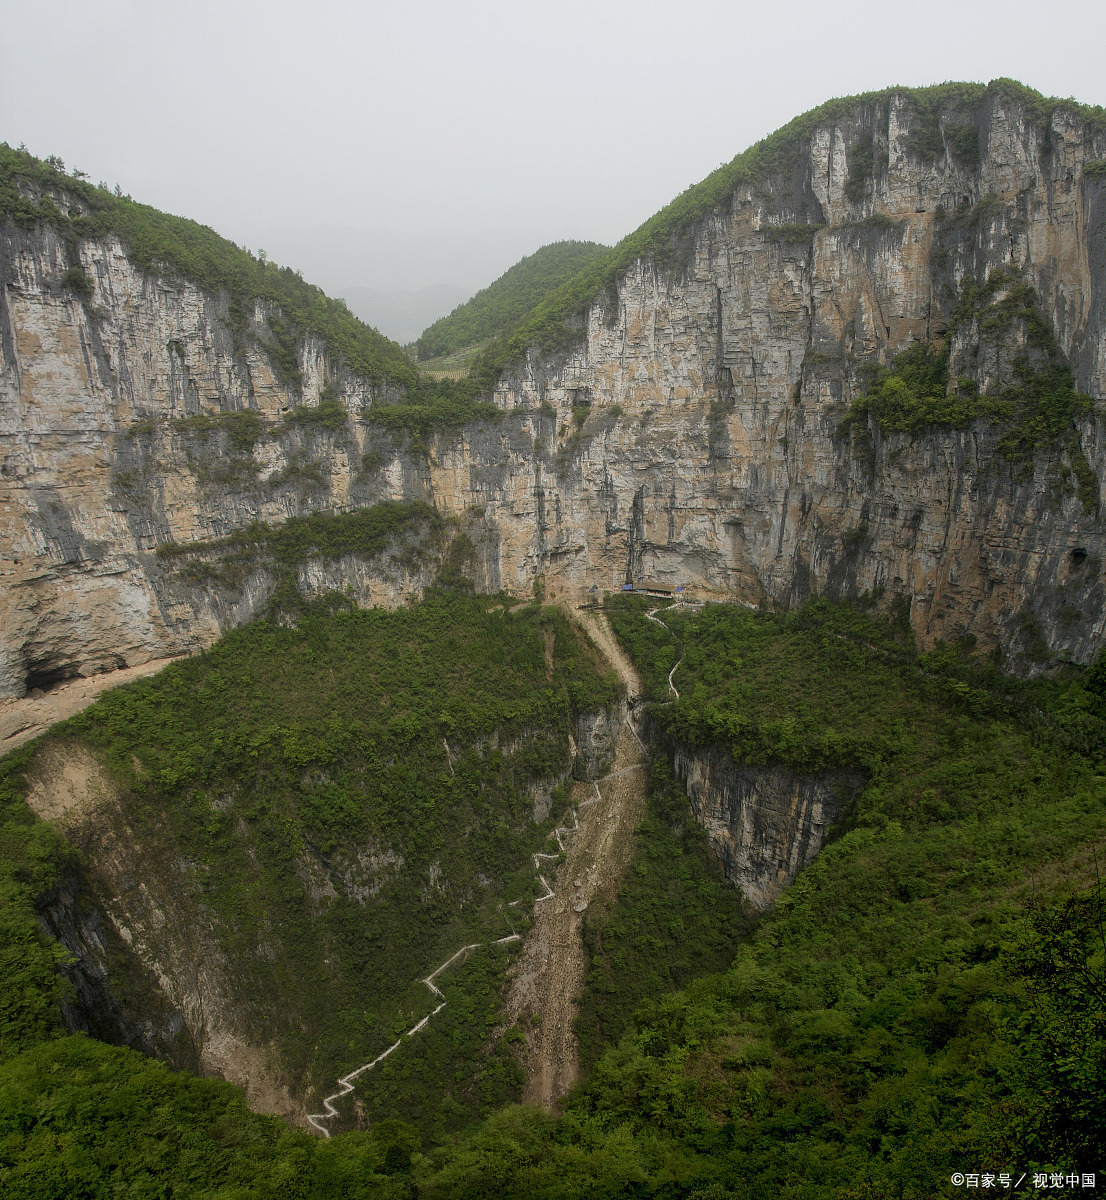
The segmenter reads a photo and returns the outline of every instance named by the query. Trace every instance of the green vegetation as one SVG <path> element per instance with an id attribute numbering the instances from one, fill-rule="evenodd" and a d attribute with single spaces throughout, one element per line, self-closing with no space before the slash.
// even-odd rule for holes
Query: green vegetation
<path id="1" fill-rule="evenodd" d="M 512 1109 L 480 1128 L 423 1187 L 429 1196 L 581 1196 L 918 1198 L 960 1194 L 948 1181 L 953 1171 L 1089 1169 L 1103 1138 L 1103 1056 L 1106 1051 L 1106 985 L 1100 936 L 1104 897 L 1090 853 L 1106 836 L 1106 717 L 1095 675 L 1021 685 L 963 650 L 941 647 L 919 656 L 902 626 L 881 624 L 855 609 L 816 604 L 784 616 L 713 605 L 698 616 L 669 612 L 671 634 L 644 619 L 640 601 L 616 596 L 608 610 L 656 702 L 653 717 L 674 736 L 728 746 L 740 760 L 800 767 L 860 766 L 868 780 L 846 825 L 741 948 L 729 969 L 668 997 L 648 997 L 618 1046 L 604 1055 L 558 1122 Z M 668 704 L 667 672 L 679 656 L 682 699 Z"/>
<path id="2" fill-rule="evenodd" d="M 1106 160 L 1089 160 L 1084 163 L 1083 173 L 1086 178 L 1095 179 L 1099 179 L 1106 178 Z"/>
<path id="3" fill-rule="evenodd" d="M 449 1144 L 451 1133 L 471 1123 L 474 1111 L 486 1116 L 518 1098 L 525 1075 L 512 1048 L 523 1040 L 522 1031 L 514 1027 L 505 1037 L 494 1036 L 502 1018 L 502 984 L 512 947 L 490 946 L 473 951 L 465 963 L 440 976 L 437 982 L 446 997 L 446 1006 L 418 1035 L 358 1082 L 357 1099 L 371 1124 L 399 1118 L 417 1130 L 424 1144 Z"/>
<path id="4" fill-rule="evenodd" d="M 374 405 L 367 414 L 368 420 L 395 433 L 405 433 L 411 436 L 414 447 L 425 447 L 425 439 L 434 428 L 457 426 L 480 420 L 498 420 L 503 414 L 493 404 L 475 399 L 476 391 L 468 380 L 443 379 L 434 383 L 420 380 L 418 386 L 411 388 L 400 403 Z"/>
<path id="5" fill-rule="evenodd" d="M 653 718 L 664 731 L 691 750 L 710 745 L 727 748 L 737 762 L 764 765 L 776 763 L 801 771 L 824 771 L 839 767 L 860 768 L 868 778 L 868 796 L 882 771 L 908 792 L 917 785 L 919 772 L 947 761 L 947 722 L 957 725 L 961 700 L 980 718 L 993 713 L 991 693 L 979 685 L 964 689 L 961 679 L 931 677 L 929 657 L 918 660 L 900 625 L 881 626 L 860 610 L 814 602 L 794 613 L 769 616 L 736 606 L 708 605 L 699 616 L 677 609 L 661 614 L 668 629 L 642 619 L 643 599 L 616 596 L 607 600 L 613 626 L 642 671 L 647 694 L 656 704 Z M 680 699 L 671 703 L 667 674 L 679 658 Z M 887 802 L 901 819 L 902 794 L 895 790 Z M 901 687 L 903 676 L 918 677 L 920 691 Z M 910 752 L 909 784 L 900 759 Z"/>
<path id="6" fill-rule="evenodd" d="M 938 350 L 918 341 L 894 359 L 888 368 L 878 370 L 862 395 L 855 399 L 841 425 L 842 433 L 852 429 L 863 431 L 870 416 L 886 432 L 917 433 L 930 428 L 963 428 L 976 418 L 988 416 L 997 420 L 1012 414 L 998 397 L 981 396 L 973 383 L 962 382 L 949 394 L 949 349 L 947 345 Z"/>
<path id="7" fill-rule="evenodd" d="M 477 344 L 457 351 L 426 360 L 419 360 L 420 374 L 433 378 L 436 374 L 444 375 L 450 378 L 461 378 L 466 375 L 471 364 L 478 356 L 482 348 L 482 344 Z"/>
<path id="8" fill-rule="evenodd" d="M 908 136 L 907 146 L 916 157 L 925 160 L 941 159 L 947 150 L 958 164 L 969 169 L 978 167 L 980 157 L 978 129 L 971 123 L 970 109 L 975 106 L 969 93 L 956 96 L 950 104 L 939 89 L 921 89 L 914 95 L 915 124 Z M 996 91 L 1005 99 L 1020 103 L 1029 109 L 1032 120 L 1043 121 L 1037 114 L 1038 105 L 1043 101 L 1048 113 L 1045 123 L 1051 120 L 1051 106 L 1062 102 L 1050 101 L 1013 81 L 1000 80 L 990 84 L 988 90 Z M 1093 119 L 1094 109 L 1082 109 L 1083 113 Z M 946 121 L 942 130 L 942 117 Z"/>
<path id="9" fill-rule="evenodd" d="M 513 1093 L 509 1045 L 476 1047 L 490 1022 L 499 968 L 481 949 L 445 983 L 456 1018 L 362 1089 L 368 1111 L 409 1116 L 322 1143 L 245 1112 L 233 1088 L 174 1074 L 131 1053 L 56 1034 L 51 958 L 28 906 L 58 850 L 52 835 L 27 815 L 14 786 L 35 752 L 8 757 L 4 854 L 17 857 L 7 877 L 3 914 L 20 950 L 4 959 L 4 1031 L 14 1030 L 0 1089 L 0 1182 L 43 1180 L 34 1196 L 235 1196 L 378 1196 L 574 1198 L 583 1196 L 766 1200 L 775 1197 L 921 1200 L 962 1194 L 947 1181 L 953 1171 L 1095 1170 L 1103 1137 L 1106 998 L 1103 891 L 1093 857 L 1106 841 L 1106 664 L 1032 683 L 1013 679 L 963 645 L 916 652 L 904 622 L 882 623 L 860 609 L 819 603 L 779 616 L 720 605 L 663 614 L 668 630 L 647 621 L 638 597 L 611 598 L 608 615 L 640 670 L 660 730 L 689 744 L 727 747 L 739 760 L 813 771 L 850 766 L 866 780 L 847 819 L 770 915 L 739 939 L 736 905 L 714 920 L 717 878 L 663 768 L 658 768 L 638 858 L 614 907 L 588 922 L 593 964 L 580 1026 L 592 1071 L 557 1118 L 509 1105 L 456 1137 L 473 1112 L 488 1112 Z M 199 802 L 216 781 L 249 779 L 251 798 L 236 792 L 232 812 L 253 824 L 268 805 L 315 843 L 348 811 L 333 798 L 317 805 L 320 764 L 349 763 L 347 791 L 420 863 L 410 796 L 433 791 L 432 822 L 446 830 L 458 793 L 476 805 L 482 773 L 455 791 L 448 771 L 423 767 L 439 733 L 464 746 L 453 722 L 533 721 L 545 687 L 539 627 L 560 619 L 533 606 L 513 615 L 453 592 L 407 613 L 312 616 L 298 631 L 255 625 L 178 669 L 188 687 L 166 676 L 111 694 L 62 735 L 92 741 L 125 777 L 139 757 L 130 812 L 162 795 L 158 815 L 180 829 L 212 821 Z M 387 783 L 361 794 L 347 722 L 378 738 L 378 762 L 414 775 L 386 803 Z M 181 848 L 222 866 L 211 874 L 249 880 L 259 868 L 212 856 L 211 843 L 180 841 Z M 358 1016 L 378 986 L 369 945 L 348 1003 Z M 400 932 L 369 902 L 343 936 L 380 929 L 389 948 Z M 555 688 L 584 682 L 555 623 Z M 380 713 L 397 680 L 410 731 Z M 730 965 L 665 996 L 662 990 L 730 957 Z M 434 1066 L 449 1084 L 449 1100 L 432 1107 Z M 666 676 L 679 657 L 680 700 L 671 703 Z M 274 886 L 268 898 L 287 922 L 297 919 Z M 332 670 L 349 680 L 349 696 L 325 682 Z M 248 937 L 250 904 L 234 901 Z M 217 882 L 207 902 L 223 913 Z M 434 1150 L 418 1152 L 428 1126 Z M 257 744 L 261 767 L 245 766 Z"/>
<path id="10" fill-rule="evenodd" d="M 954 313 L 950 328 L 966 327 L 979 329 L 978 347 L 997 345 L 999 352 L 998 373 L 1003 382 L 997 395 L 1005 406 L 1004 415 L 1009 427 L 1000 444 L 1000 451 L 1012 462 L 1030 463 L 1037 448 L 1061 440 L 1072 431 L 1075 418 L 1090 414 L 1093 401 L 1075 390 L 1074 379 L 1061 351 L 1050 323 L 1041 315 L 1032 287 L 1012 272 L 992 271 L 984 285 L 966 284 Z M 1010 347 L 1008 333 L 1019 323 L 1024 329 L 1025 347 Z"/>
<path id="11" fill-rule="evenodd" d="M 296 571 L 308 561 L 332 562 L 350 554 L 369 561 L 389 551 L 397 565 L 413 568 L 443 549 L 447 530 L 444 518 L 424 501 L 388 502 L 346 513 L 315 512 L 306 517 L 295 517 L 274 528 L 258 521 L 226 537 L 195 544 L 168 542 L 158 546 L 155 553 L 168 567 L 192 583 L 214 583 L 239 588 L 251 572 L 263 566 L 275 575 L 276 583 L 273 604 L 276 610 L 298 611 L 306 605 L 298 590 Z"/>
<path id="12" fill-rule="evenodd" d="M 848 155 L 848 175 L 845 187 L 845 195 L 850 201 L 857 202 L 863 199 L 867 184 L 875 169 L 876 157 L 872 144 L 867 141 L 862 141 L 851 149 Z"/>
<path id="13" fill-rule="evenodd" d="M 418 360 L 423 361 L 451 354 L 503 335 L 518 325 L 540 302 L 609 249 L 593 242 L 563 241 L 550 244 L 523 258 L 486 288 L 426 329 L 415 343 Z"/>
<path id="14" fill-rule="evenodd" d="M 284 417 L 285 426 L 328 431 L 334 433 L 348 432 L 349 427 L 349 415 L 344 405 L 335 395 L 323 395 L 317 405 L 300 405 Z"/>
<path id="15" fill-rule="evenodd" d="M 784 223 L 784 224 L 772 226 L 764 231 L 767 236 L 775 240 L 790 244 L 799 244 L 810 243 L 819 229 L 824 227 L 820 224 L 798 223 Z"/>
<path id="16" fill-rule="evenodd" d="M 618 1042 L 631 1024 L 633 1015 L 644 1002 L 678 989 L 703 976 L 728 968 L 750 923 L 742 914 L 741 894 L 728 883 L 710 850 L 705 830 L 690 816 L 687 797 L 677 784 L 667 760 L 660 757 L 651 764 L 648 814 L 635 831 L 635 855 L 614 903 L 609 909 L 594 901 L 585 916 L 584 937 L 591 964 L 576 1023 L 582 1066 L 590 1070 L 606 1049 Z"/>
<path id="17" fill-rule="evenodd" d="M 981 154 L 978 128 L 972 125 L 952 122 L 947 125 L 945 131 L 945 138 L 950 154 L 958 164 L 969 169 L 974 169 L 979 166 Z"/>
<path id="18" fill-rule="evenodd" d="M 960 377 L 950 389 L 948 344 L 937 349 L 918 342 L 896 357 L 888 368 L 878 370 L 862 395 L 854 400 L 840 427 L 843 433 L 853 429 L 864 437 L 870 417 L 884 432 L 918 433 L 930 428 L 964 428 L 977 418 L 987 418 L 1004 429 L 997 449 L 1008 462 L 1029 466 L 1039 448 L 1059 446 L 1068 451 L 1078 491 L 1087 512 L 1098 511 L 1098 487 L 1094 472 L 1082 451 L 1075 422 L 1091 413 L 1094 401 L 1075 390 L 1074 379 L 1047 321 L 1042 317 L 1032 288 L 1014 272 L 995 270 L 984 284 L 966 283 L 950 322 L 950 340 L 960 331 L 969 331 L 974 347 L 957 365 L 968 372 L 976 367 L 971 355 L 994 349 L 1000 383 L 992 393 L 981 394 L 973 377 Z M 1024 347 L 1014 334 L 1024 330 Z"/>
<path id="19" fill-rule="evenodd" d="M 169 423 L 173 432 L 204 440 L 221 433 L 226 435 L 226 450 L 233 455 L 250 454 L 255 444 L 265 435 L 265 422 L 259 414 L 250 409 L 212 414 L 198 414 L 194 416 L 174 419 Z M 127 438 L 133 438 L 154 433 L 157 427 L 156 421 L 148 418 L 134 423 L 127 432 Z"/>
<path id="20" fill-rule="evenodd" d="M 406 1200 L 410 1195 L 410 1161 L 418 1136 L 399 1122 L 385 1122 L 367 1134 L 348 1134 L 329 1143 L 302 1132 L 291 1132 L 278 1120 L 249 1112 L 240 1090 L 222 1082 L 171 1072 L 158 1062 L 78 1035 L 46 1042 L 0 1066 L 0 1187 L 5 1195 L 26 1200 L 113 1200 L 122 1195 L 140 1200 L 203 1197 L 225 1200 L 273 1200 L 294 1195 L 299 1200 Z"/>
<path id="21" fill-rule="evenodd" d="M 65 993 L 58 971 L 66 956 L 62 947 L 43 938 L 35 903 L 53 887 L 66 863 L 67 852 L 63 842 L 51 826 L 36 820 L 24 804 L 16 780 L 34 752 L 27 747 L 0 759 L 0 983 L 0 1059 L 30 1048 L 44 1038 L 55 1036 L 61 1028 L 59 1002 Z"/>
<path id="22" fill-rule="evenodd" d="M 125 433 L 126 441 L 135 445 L 139 455 L 121 454 L 112 476 L 113 492 L 135 506 L 144 506 L 150 503 L 150 485 L 160 474 L 152 455 L 152 440 L 161 430 L 179 439 L 187 463 L 201 487 L 217 489 L 258 487 L 258 465 L 253 453 L 255 445 L 265 438 L 270 430 L 264 418 L 254 410 L 241 410 L 199 414 L 162 421 L 149 417 L 134 421 Z M 122 467 L 124 461 L 135 465 Z"/>
<path id="23" fill-rule="evenodd" d="M 126 838 L 128 854 L 148 865 L 144 882 L 154 896 L 167 887 L 184 923 L 209 927 L 230 972 L 238 1019 L 253 1027 L 259 1045 L 273 1044 L 292 1090 L 331 1090 L 337 1075 L 373 1057 L 435 1006 L 420 979 L 462 945 L 506 936 L 526 917 L 504 903 L 535 894 L 530 854 L 542 844 L 550 825 L 534 826 L 528 784 L 568 770 L 571 716 L 613 701 L 621 687 L 562 614 L 533 605 L 513 612 L 462 590 L 438 589 L 419 605 L 395 612 L 306 609 L 295 628 L 259 622 L 232 633 L 206 653 L 115 692 L 50 734 L 45 746 L 78 743 L 100 756 L 120 797 L 96 813 L 96 837 Z M 38 1100 L 5 1113 L 23 1165 L 47 1135 L 37 1115 L 68 1055 L 91 1054 L 94 1063 L 74 1083 L 69 1143 L 101 1135 L 84 1125 L 76 1095 L 101 1069 L 162 1096 L 173 1143 L 190 1118 L 172 1107 L 226 1105 L 234 1090 L 202 1091 L 142 1059 L 60 1036 L 58 948 L 43 937 L 33 906 L 63 872 L 83 869 L 53 830 L 32 817 L 21 799 L 43 743 L 3 759 L 0 906 L 4 930 L 0 1055 Z M 491 1035 L 508 953 L 486 947 L 440 977 L 447 1008 L 368 1082 L 367 1105 L 413 1116 L 423 1137 L 444 1137 L 518 1093 L 518 1067 L 507 1043 Z M 179 892 L 173 863 L 194 864 L 194 883 Z M 175 1151 L 159 1161 L 174 1178 L 186 1170 Z M 231 1145 L 256 1141 L 262 1133 L 237 1130 Z M 127 1122 L 132 1116 L 110 1108 L 104 1120 Z M 193 1142 L 207 1146 L 201 1125 Z"/>
<path id="24" fill-rule="evenodd" d="M 272 337 L 266 347 L 283 382 L 300 386 L 296 341 L 309 333 L 326 339 L 332 351 L 341 356 L 350 370 L 368 379 L 409 387 L 415 384 L 418 374 L 399 346 L 358 321 L 341 300 L 332 300 L 294 271 L 258 258 L 194 221 L 175 217 L 65 174 L 57 160 L 42 161 L 0 142 L 0 221 L 9 220 L 26 229 L 45 223 L 54 226 L 66 246 L 69 264 L 61 282 L 86 300 L 92 288 L 78 260 L 80 241 L 114 235 L 121 239 L 132 261 L 141 269 L 173 272 L 212 292 L 227 294 L 230 327 L 240 338 L 246 336 L 249 317 L 257 300 L 273 306 L 268 319 Z"/>

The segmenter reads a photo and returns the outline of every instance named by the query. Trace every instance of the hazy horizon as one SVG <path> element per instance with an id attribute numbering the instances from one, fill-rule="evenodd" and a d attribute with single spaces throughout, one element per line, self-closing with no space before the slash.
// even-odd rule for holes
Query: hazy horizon
<path id="1" fill-rule="evenodd" d="M 711 170 L 796 115 L 834 96 L 889 86 L 1011 76 L 1037 89 L 1093 104 L 1106 102 L 1106 81 L 1097 62 L 1106 20 L 1101 6 L 1069 0 L 1042 9 L 1025 3 L 934 4 L 926 9 L 869 1 L 830 7 L 800 0 L 774 6 L 690 0 L 678 7 L 655 0 L 545 3 L 474 0 L 464 6 L 429 0 L 400 5 L 327 0 L 307 6 L 283 0 L 198 1 L 186 9 L 127 0 L 104 0 L 94 7 L 75 0 L 0 1 L 0 139 L 64 161 L 146 203 L 209 225 L 226 237 L 294 268 L 336 296 L 362 289 L 387 295 L 446 288 L 471 295 L 540 245 L 565 238 L 614 243 Z"/>
<path id="2" fill-rule="evenodd" d="M 414 289 L 398 289 L 388 292 L 366 287 L 345 288 L 339 293 L 352 311 L 364 322 L 403 345 L 413 342 L 426 328 L 470 298 L 473 292 L 448 284 L 436 284 Z"/>

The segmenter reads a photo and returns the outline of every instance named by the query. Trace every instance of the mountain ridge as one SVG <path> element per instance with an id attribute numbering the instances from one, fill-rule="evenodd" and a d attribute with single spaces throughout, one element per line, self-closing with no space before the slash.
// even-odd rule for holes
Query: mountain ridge
<path id="1" fill-rule="evenodd" d="M 61 678 L 178 653 L 261 611 L 276 580 L 266 568 L 228 593 L 195 584 L 155 547 L 186 544 L 194 558 L 255 521 L 274 528 L 291 516 L 420 499 L 463 521 L 477 554 L 479 586 L 528 594 L 539 577 L 567 592 L 647 576 L 691 584 L 704 594 L 786 606 L 813 592 L 908 601 L 919 637 L 972 635 L 1015 656 L 1027 671 L 1064 655 L 1089 662 L 1101 638 L 1094 563 L 1106 554 L 1094 513 L 1102 485 L 1106 307 L 1095 232 L 1103 218 L 1100 176 L 1082 169 L 1106 157 L 1103 115 L 1002 83 L 833 102 L 748 153 L 597 262 L 624 262 L 595 300 L 593 263 L 507 340 L 526 356 L 507 363 L 507 342 L 492 343 L 466 380 L 427 383 L 403 353 L 297 279 L 190 225 L 167 224 L 180 266 L 158 275 L 154 240 L 135 237 L 137 262 L 95 212 L 62 215 L 46 194 L 22 195 L 18 172 L 5 183 L 2 414 L 14 568 L 0 662 L 0 687 L 17 696 L 37 677 Z M 865 395 L 881 368 L 898 404 L 914 385 L 891 364 L 914 343 L 949 351 L 947 388 L 966 388 L 953 421 L 884 428 Z M 296 587 L 349 586 L 368 602 L 398 602 L 423 576 L 382 580 L 350 561 L 324 570 L 302 563 Z M 76 193 L 129 217 L 144 211 L 77 183 Z M 976 129 L 977 158 L 945 134 L 950 127 Z M 582 296 L 587 316 L 549 318 Z M 35 176 L 56 189 L 67 180 L 44 165 Z M 534 322 L 558 334 L 546 355 Z M 746 183 L 757 164 L 775 164 L 761 183 Z M 1014 520 L 1022 546 L 1011 552 L 1005 529 Z M 916 456 L 933 461 L 936 476 L 916 473 Z M 344 331 L 333 346 L 324 335 L 332 320 Z M 89 346 L 91 369 L 66 330 Z"/>
<path id="2" fill-rule="evenodd" d="M 424 330 L 415 343 L 416 354 L 421 361 L 455 353 L 505 335 L 563 283 L 577 274 L 607 249 L 596 243 L 566 240 L 548 244 L 523 258 L 485 288 Z"/>

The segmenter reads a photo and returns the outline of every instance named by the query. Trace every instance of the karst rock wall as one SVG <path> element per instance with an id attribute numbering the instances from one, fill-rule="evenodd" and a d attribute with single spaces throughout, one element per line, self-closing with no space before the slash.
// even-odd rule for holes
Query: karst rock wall
<path id="1" fill-rule="evenodd" d="M 856 771 L 816 775 L 774 767 L 737 765 L 730 754 L 715 747 L 693 754 L 677 744 L 673 749 L 674 770 L 688 794 L 695 817 L 707 831 L 712 847 L 728 877 L 742 893 L 755 911 L 769 911 L 779 896 L 817 856 L 831 827 L 845 816 L 853 795 L 864 783 Z"/>
<path id="2" fill-rule="evenodd" d="M 1030 284 L 1081 389 L 1099 400 L 1106 385 L 1106 176 L 1084 165 L 1106 159 L 1106 135 L 1069 106 L 1041 119 L 1013 94 L 992 88 L 970 108 L 928 117 L 937 149 L 918 150 L 919 109 L 905 96 L 858 101 L 813 127 L 791 158 L 698 219 L 671 254 L 641 257 L 588 309 L 570 349 L 530 355 L 501 374 L 491 396 L 503 417 L 437 433 L 420 446 L 364 418 L 393 395 L 350 374 L 322 342 L 300 341 L 302 387 L 282 381 L 263 348 L 269 313 L 260 302 L 249 317 L 253 340 L 230 335 L 226 300 L 179 279 L 137 270 L 119 241 L 83 241 L 78 251 L 92 294 L 83 300 L 61 285 L 68 253 L 49 228 L 4 228 L 0 250 L 0 570 L 4 571 L 0 695 L 20 695 L 28 686 L 197 648 L 266 605 L 274 583 L 265 569 L 230 582 L 190 577 L 153 553 L 159 542 L 206 543 L 260 520 L 273 524 L 310 511 L 347 511 L 388 499 L 425 499 L 467 533 L 467 571 L 481 587 L 529 594 L 540 576 L 548 594 L 618 587 L 629 575 L 686 584 L 701 596 L 788 605 L 812 593 L 903 598 L 922 641 L 969 634 L 1034 662 L 1092 658 L 1103 638 L 1103 531 L 1096 511 L 1076 492 L 1073 445 L 1106 481 L 1106 425 L 1096 409 L 1066 442 L 1041 447 L 1030 466 L 1010 464 L 996 450 L 1003 430 L 981 419 L 964 429 L 850 439 L 838 427 L 870 364 L 884 363 L 915 340 L 953 339 L 953 365 L 987 388 L 997 368 L 993 356 L 967 346 L 973 330 L 948 331 L 963 284 L 1001 269 Z M 297 568 L 300 589 L 349 588 L 360 603 L 394 603 L 423 586 L 437 567 L 433 559 L 307 563 Z M 269 432 L 242 450 L 222 426 L 204 427 L 203 414 L 255 410 Z M 288 414 L 317 404 L 330 387 L 350 414 L 345 427 L 289 421 Z M 977 152 L 958 151 L 953 126 L 975 129 Z"/>

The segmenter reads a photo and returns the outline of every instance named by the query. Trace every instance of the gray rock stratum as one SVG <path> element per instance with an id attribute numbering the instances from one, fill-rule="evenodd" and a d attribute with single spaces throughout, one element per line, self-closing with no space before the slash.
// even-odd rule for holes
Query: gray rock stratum
<path id="1" fill-rule="evenodd" d="M 828 829 L 846 814 L 852 795 L 864 784 L 859 773 L 839 772 L 830 776 L 795 772 L 779 767 L 739 766 L 726 751 L 714 747 L 695 755 L 676 744 L 673 756 L 676 774 L 685 787 L 697 820 L 706 828 L 712 846 L 730 880 L 739 888 L 755 910 L 769 910 L 802 869 L 810 864 L 822 847 Z"/>
<path id="2" fill-rule="evenodd" d="M 1079 389 L 1100 400 L 1106 380 L 1106 132 L 1099 111 L 1038 103 L 1015 87 L 994 86 L 948 102 L 896 92 L 826 106 L 799 128 L 788 151 L 704 208 L 661 253 L 646 246 L 584 310 L 557 351 L 531 350 L 501 371 L 489 394 L 501 416 L 410 440 L 365 417 L 397 395 L 350 372 L 335 349 L 314 337 L 299 337 L 292 383 L 269 352 L 280 313 L 259 299 L 233 330 L 228 297 L 166 271 L 140 269 L 123 242 L 110 234 L 68 244 L 51 224 L 4 224 L 0 240 L 0 569 L 3 573 L 0 696 L 199 647 L 265 608 L 278 582 L 270 563 L 220 570 L 228 534 L 314 512 L 349 512 L 386 500 L 424 500 L 452 523 L 478 586 L 529 594 L 540 577 L 548 594 L 617 586 L 629 575 L 689 584 L 700 596 L 789 605 L 815 593 L 904 599 L 921 641 L 970 634 L 1033 663 L 1092 657 L 1102 641 L 1104 540 L 1097 506 L 1106 472 L 1106 426 L 1098 405 L 1022 463 L 998 453 L 1003 428 L 981 418 L 960 429 L 842 435 L 839 423 L 871 370 L 918 340 L 952 350 L 952 375 L 985 390 L 1003 385 L 1016 354 L 1034 350 L 1032 314 L 1016 313 L 998 334 L 989 318 L 1011 289 L 1028 284 Z M 447 536 L 430 552 L 304 559 L 293 568 L 301 592 L 346 588 L 360 603 L 395 603 L 425 585 L 446 554 Z M 991 309 L 953 320 L 966 285 L 992 279 Z M 344 406 L 343 420 L 295 420 L 322 402 Z M 75 264 L 88 280 L 87 296 L 64 284 Z M 154 550 L 169 541 L 197 551 L 174 560 Z M 253 412 L 248 428 L 225 417 Z"/>

